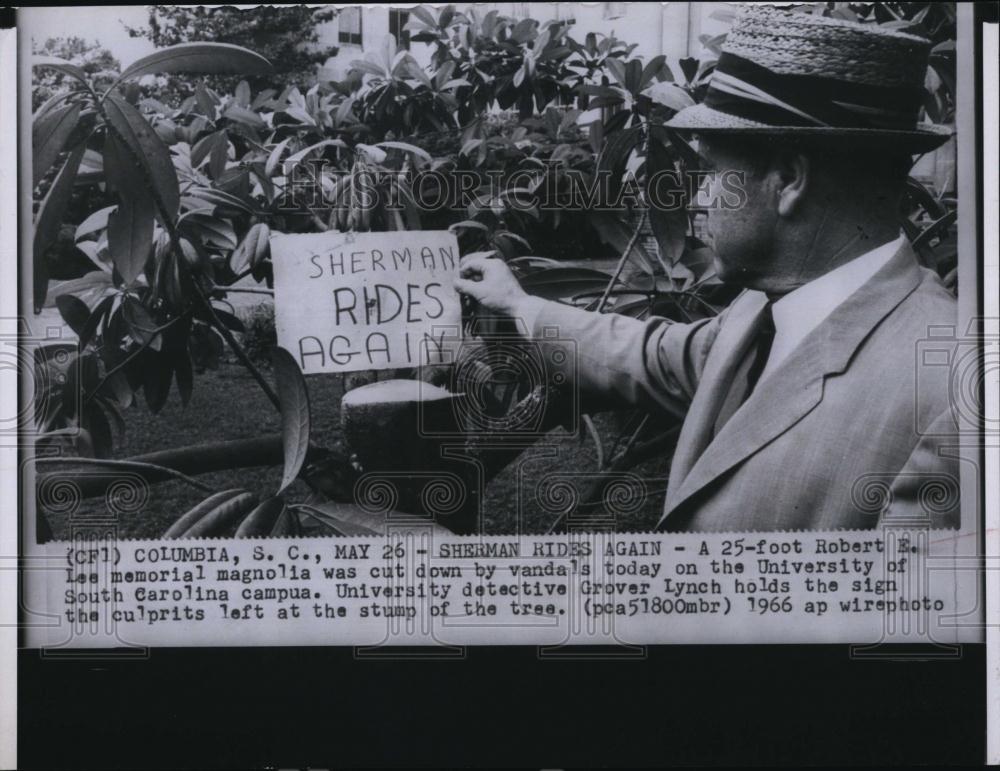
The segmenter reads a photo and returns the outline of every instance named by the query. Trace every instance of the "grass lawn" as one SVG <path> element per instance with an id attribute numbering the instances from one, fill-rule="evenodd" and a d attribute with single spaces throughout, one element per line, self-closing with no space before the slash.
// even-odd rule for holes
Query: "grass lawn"
<path id="1" fill-rule="evenodd" d="M 186 407 L 181 404 L 175 388 L 161 413 L 151 415 L 139 393 L 136 403 L 125 412 L 126 432 L 115 438 L 115 456 L 120 458 L 208 441 L 247 438 L 280 430 L 278 415 L 249 374 L 237 363 L 225 362 L 216 370 L 196 375 L 193 396 Z M 575 485 L 583 484 L 597 469 L 594 442 L 562 437 L 528 450 L 489 484 L 485 498 L 487 533 L 544 532 L 556 517 L 538 501 L 538 481 L 554 471 L 571 475 Z M 209 495 L 179 480 L 156 484 L 144 509 L 120 518 L 117 535 L 124 538 L 158 538 L 178 517 Z M 340 445 L 340 377 L 313 376 L 308 379 L 312 416 L 312 440 L 317 444 L 329 447 Z M 659 459 L 632 470 L 645 481 L 650 494 L 640 507 L 618 517 L 617 530 L 625 531 L 649 530 L 659 517 L 666 481 L 666 459 Z M 239 469 L 200 475 L 198 479 L 215 489 L 244 488 L 265 497 L 274 493 L 280 483 L 281 467 Z M 103 498 L 88 499 L 71 515 L 46 512 L 56 539 L 70 537 L 74 520 L 106 514 Z M 594 420 L 604 437 L 613 436 L 614 418 L 600 415 Z M 296 482 L 288 497 L 292 500 L 302 500 L 308 491 L 303 482 Z"/>

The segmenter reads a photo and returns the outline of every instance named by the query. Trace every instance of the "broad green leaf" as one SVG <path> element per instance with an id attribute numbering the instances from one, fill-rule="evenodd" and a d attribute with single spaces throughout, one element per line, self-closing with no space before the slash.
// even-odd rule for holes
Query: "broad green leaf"
<path id="1" fill-rule="evenodd" d="M 649 144 L 649 150 L 646 164 L 647 175 L 652 182 L 650 193 L 652 204 L 648 210 L 648 217 L 659 247 L 660 260 L 669 276 L 674 265 L 678 263 L 685 249 L 687 232 L 689 223 L 685 205 L 684 192 L 667 147 L 654 138 Z"/>
<path id="2" fill-rule="evenodd" d="M 57 297 L 55 302 L 61 316 L 67 325 L 80 337 L 82 331 L 86 326 L 91 314 L 89 309 L 86 303 L 71 294 L 62 294 Z"/>
<path id="3" fill-rule="evenodd" d="M 244 200 L 232 194 L 225 191 L 212 188 L 196 187 L 189 191 L 193 199 L 204 201 L 206 205 L 204 209 L 213 206 L 230 207 L 238 209 L 249 214 L 257 213 Z"/>
<path id="4" fill-rule="evenodd" d="M 237 538 L 241 538 L 270 535 L 273 527 L 284 512 L 286 505 L 280 494 L 264 501 L 248 514 L 238 527 L 234 535 Z"/>
<path id="5" fill-rule="evenodd" d="M 381 535 L 386 533 L 385 518 L 383 513 L 373 514 L 365 511 L 361 508 L 348 503 L 330 502 L 302 504 L 295 506 L 296 510 L 306 515 L 330 529 L 337 535 L 350 537 L 359 536 Z"/>
<path id="6" fill-rule="evenodd" d="M 135 340 L 144 345 L 149 344 L 152 349 L 157 351 L 161 349 L 162 340 L 156 324 L 149 312 L 142 303 L 129 296 L 125 296 L 122 307 L 122 315 L 129 333 Z"/>
<path id="7" fill-rule="evenodd" d="M 101 254 L 100 244 L 96 241 L 92 240 L 84 240 L 77 242 L 76 247 L 90 259 L 94 264 L 102 272 L 109 276 L 112 270 L 112 266 L 109 259 L 105 259 Z"/>
<path id="8" fill-rule="evenodd" d="M 32 66 L 57 70 L 76 79 L 84 85 L 89 86 L 85 72 L 79 67 L 70 62 L 56 57 L 41 56 L 37 56 L 32 58 Z"/>
<path id="9" fill-rule="evenodd" d="M 65 104 L 48 112 L 34 123 L 32 149 L 33 185 L 37 186 L 39 182 L 55 161 L 79 120 L 80 108 L 78 104 Z"/>
<path id="10" fill-rule="evenodd" d="M 239 491 L 234 495 L 210 499 L 204 502 L 197 516 L 193 510 L 182 517 L 191 524 L 183 532 L 175 533 L 173 537 L 200 538 L 222 535 L 257 505 L 258 499 L 256 494 L 244 491 Z"/>
<path id="11" fill-rule="evenodd" d="M 169 150 L 150 125 L 134 107 L 117 94 L 111 93 L 105 103 L 107 115 L 116 134 L 123 140 L 133 155 L 133 160 L 138 160 L 147 176 L 148 180 L 166 211 L 166 215 L 172 222 L 176 217 L 179 205 L 179 197 L 178 181 Z"/>
<path id="12" fill-rule="evenodd" d="M 662 104 L 675 111 L 678 111 L 694 104 L 693 100 L 684 89 L 670 82 L 664 81 L 655 84 L 641 92 L 657 103 Z"/>
<path id="13" fill-rule="evenodd" d="M 243 240 L 230 256 L 230 268 L 238 275 L 249 267 L 255 267 L 270 254 L 269 248 L 270 228 L 264 223 L 255 223 L 248 231 Z"/>
<path id="14" fill-rule="evenodd" d="M 193 213 L 184 219 L 180 228 L 185 234 L 198 236 L 204 244 L 210 244 L 225 250 L 234 249 L 237 245 L 237 240 L 235 232 L 232 226 L 228 221 L 209 214 Z"/>
<path id="15" fill-rule="evenodd" d="M 207 513 L 221 504 L 234 498 L 244 492 L 239 489 L 229 489 L 212 495 L 191 509 L 176 520 L 164 534 L 163 538 L 176 538 L 182 535 L 192 526 L 204 517 Z"/>
<path id="16" fill-rule="evenodd" d="M 81 143 L 67 158 L 41 205 L 35 224 L 35 230 L 33 239 L 34 301 L 36 309 L 44 304 L 48 286 L 48 273 L 45 258 L 46 251 L 56 240 L 72 191 L 77 172 L 86 147 Z"/>
<path id="17" fill-rule="evenodd" d="M 85 236 L 102 230 L 107 227 L 108 219 L 109 215 L 116 207 L 112 205 L 98 210 L 89 215 L 77 228 L 75 234 L 75 240 L 79 241 Z"/>
<path id="18" fill-rule="evenodd" d="M 51 280 L 49 294 L 51 299 L 47 300 L 44 307 L 56 307 L 56 297 L 66 294 L 71 294 L 91 306 L 97 305 L 113 286 L 109 272 L 102 270 L 93 270 L 80 277 L 66 280 Z"/>
<path id="19" fill-rule="evenodd" d="M 292 355 L 282 348 L 276 347 L 272 354 L 272 359 L 281 411 L 284 458 L 284 469 L 279 494 L 295 481 L 305 460 L 310 440 L 310 413 L 308 392 L 302 372 Z"/>
<path id="20" fill-rule="evenodd" d="M 242 80 L 237 86 L 234 92 L 234 99 L 236 104 L 247 109 L 250 106 L 252 97 L 250 86 L 246 80 Z"/>
<path id="21" fill-rule="evenodd" d="M 481 230 L 485 232 L 489 232 L 489 228 L 483 223 L 473 220 L 465 220 L 449 225 L 448 229 L 452 231 L 459 228 L 472 228 Z"/>
<path id="22" fill-rule="evenodd" d="M 168 396 L 173 374 L 173 362 L 167 354 L 146 350 L 143 355 L 143 366 L 141 371 L 142 385 L 147 406 L 153 414 L 157 414 L 166 403 Z"/>
<path id="23" fill-rule="evenodd" d="M 174 357 L 174 376 L 183 407 L 188 405 L 193 392 L 193 369 L 190 354 L 186 346 L 175 350 Z"/>
<path id="24" fill-rule="evenodd" d="M 656 77 L 664 68 L 669 80 L 673 78 L 668 67 L 666 67 L 666 57 L 663 55 L 659 55 L 650 60 L 650 61 L 642 71 L 639 81 L 638 87 L 640 90 L 646 87 L 654 77 Z"/>
<path id="25" fill-rule="evenodd" d="M 154 226 L 154 209 L 152 200 L 147 196 L 140 197 L 123 197 L 117 209 L 110 214 L 108 221 L 108 239 L 109 251 L 113 261 L 126 286 L 130 285 L 141 275 L 151 251 Z"/>
<path id="26" fill-rule="evenodd" d="M 368 159 L 377 164 L 382 164 L 385 160 L 387 155 L 385 151 L 378 147 L 362 143 L 358 143 L 355 147 L 356 151 L 363 152 L 368 158 Z"/>
<path id="27" fill-rule="evenodd" d="M 273 147 L 269 155 L 265 164 L 265 174 L 270 177 L 274 175 L 275 170 L 277 169 L 281 154 L 285 149 L 293 137 L 288 137 Z"/>
<path id="28" fill-rule="evenodd" d="M 210 152 L 209 161 L 209 172 L 213 180 L 218 180 L 226 169 L 226 165 L 228 158 L 229 141 L 228 136 L 225 131 L 220 131 L 215 133 L 215 138 Z"/>
<path id="29" fill-rule="evenodd" d="M 387 77 L 387 73 L 383 67 L 376 63 L 363 60 L 353 60 L 350 65 L 354 69 L 361 71 L 361 72 L 383 78 Z"/>
<path id="30" fill-rule="evenodd" d="M 327 139 L 309 146 L 291 155 L 286 159 L 284 167 L 286 171 L 291 167 L 299 163 L 309 154 L 319 149 L 329 146 L 342 147 L 346 147 L 346 145 L 342 140 L 336 139 Z"/>
<path id="31" fill-rule="evenodd" d="M 356 504 L 331 501 L 309 502 L 295 505 L 296 510 L 324 524 L 337 534 L 345 536 L 372 535 L 385 535 L 387 531 L 386 515 L 382 512 L 373 513 L 365 510 Z M 451 531 L 430 519 L 421 523 L 421 527 L 428 527 L 434 535 L 451 535 Z"/>
<path id="32" fill-rule="evenodd" d="M 125 144 L 113 132 L 108 131 L 105 140 L 103 151 L 103 165 L 104 175 L 109 191 L 116 191 L 123 197 L 150 196 L 149 186 L 144 183 L 144 170 L 138 159 L 130 151 Z"/>
<path id="33" fill-rule="evenodd" d="M 261 118 L 259 114 L 248 108 L 238 104 L 230 104 L 223 113 L 223 117 L 253 128 L 258 129 L 267 128 L 266 122 Z"/>
<path id="34" fill-rule="evenodd" d="M 197 169 L 204 161 L 209 156 L 220 133 L 225 132 L 215 132 L 200 139 L 191 149 L 189 158 L 192 168 Z"/>
<path id="35" fill-rule="evenodd" d="M 611 72 L 615 79 L 621 87 L 626 88 L 626 68 L 624 64 L 617 59 L 612 58 L 608 58 L 605 62 L 607 69 Z"/>
<path id="36" fill-rule="evenodd" d="M 108 296 L 99 302 L 89 314 L 86 322 L 78 333 L 80 347 L 86 347 L 94 336 L 99 326 L 111 308 L 116 298 L 113 296 Z M 110 389 L 112 386 L 110 380 L 104 385 Z M 120 400 L 118 401 L 125 406 L 129 406 Z"/>
<path id="37" fill-rule="evenodd" d="M 217 100 L 210 95 L 203 83 L 198 83 L 195 90 L 195 100 L 198 107 L 202 114 L 210 120 L 214 121 L 216 114 Z"/>
<path id="38" fill-rule="evenodd" d="M 377 147 L 395 149 L 414 154 L 428 162 L 432 162 L 432 156 L 426 151 L 421 148 L 415 146 L 408 143 L 395 141 L 384 141 L 376 144 Z"/>
<path id="39" fill-rule="evenodd" d="M 136 61 L 125 70 L 120 77 L 120 81 L 137 78 L 150 73 L 195 73 L 218 74 L 265 75 L 272 71 L 271 63 L 264 57 L 243 47 L 221 43 L 194 42 L 180 44 L 161 49 Z"/>

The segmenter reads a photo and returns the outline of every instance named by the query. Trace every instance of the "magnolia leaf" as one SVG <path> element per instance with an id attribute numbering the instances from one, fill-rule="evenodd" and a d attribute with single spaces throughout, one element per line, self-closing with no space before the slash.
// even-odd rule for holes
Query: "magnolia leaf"
<path id="1" fill-rule="evenodd" d="M 32 66 L 57 70 L 74 78 L 89 88 L 89 86 L 85 72 L 79 67 L 70 62 L 56 57 L 41 56 L 37 56 L 32 59 Z"/>
<path id="2" fill-rule="evenodd" d="M 257 505 L 258 499 L 254 493 L 241 490 L 229 490 L 211 497 L 184 515 L 168 532 L 168 537 L 198 538 L 222 535 L 245 515 Z M 180 527 L 183 519 L 184 528 Z"/>
<path id="3" fill-rule="evenodd" d="M 55 302 L 61 316 L 65 322 L 78 336 L 82 336 L 82 331 L 86 326 L 91 314 L 86 303 L 71 294 L 63 294 L 56 297 Z"/>
<path id="4" fill-rule="evenodd" d="M 236 538 L 243 538 L 270 535 L 273 528 L 280 516 L 284 513 L 286 505 L 280 494 L 264 501 L 250 512 L 240 524 L 234 534 Z"/>
<path id="5" fill-rule="evenodd" d="M 33 243 L 33 276 L 34 302 L 37 309 L 44 304 L 48 286 L 48 273 L 44 254 L 55 241 L 68 203 L 72 193 L 73 186 L 85 148 L 81 143 L 67 158 L 41 205 L 35 224 Z"/>
<path id="6" fill-rule="evenodd" d="M 186 346 L 181 348 L 176 349 L 173 357 L 174 365 L 174 375 L 181 401 L 183 406 L 188 406 L 193 392 L 193 369 L 189 351 Z"/>
<path id="7" fill-rule="evenodd" d="M 255 223 L 247 232 L 244 238 L 230 256 L 230 267 L 235 274 L 239 275 L 249 267 L 255 267 L 270 254 L 269 248 L 270 228 L 264 223 Z"/>
<path id="8" fill-rule="evenodd" d="M 80 277 L 66 280 L 50 280 L 50 294 L 52 298 L 46 302 L 44 307 L 56 307 L 56 298 L 62 295 L 71 294 L 90 306 L 97 304 L 113 286 L 110 273 L 102 270 L 93 270 Z"/>
<path id="9" fill-rule="evenodd" d="M 356 144 L 356 150 L 363 152 L 371 161 L 377 164 L 383 163 L 387 157 L 387 153 L 379 147 L 361 143 Z"/>
<path id="10" fill-rule="evenodd" d="M 385 522 L 385 515 L 381 513 L 370 513 L 352 504 L 335 502 L 297 504 L 295 509 L 327 527 L 337 535 L 350 537 L 357 536 L 383 535 L 386 531 Z"/>
<path id="11" fill-rule="evenodd" d="M 215 132 L 201 138 L 190 150 L 189 158 L 192 169 L 196 169 L 205 161 L 212 149 L 217 136 L 221 132 Z"/>
<path id="12" fill-rule="evenodd" d="M 80 109 L 79 104 L 65 104 L 50 111 L 34 122 L 32 148 L 33 185 L 37 186 L 41 179 L 55 161 L 79 121 Z"/>
<path id="13" fill-rule="evenodd" d="M 285 171 L 302 161 L 308 155 L 312 152 L 328 146 L 346 147 L 346 145 L 342 140 L 336 139 L 327 139 L 309 146 L 287 157 L 284 166 Z"/>
<path id="14" fill-rule="evenodd" d="M 395 149 L 416 155 L 428 162 L 433 160 L 431 155 L 426 151 L 421 148 L 415 146 L 404 142 L 392 141 L 384 141 L 377 144 L 375 147 Z"/>
<path id="15" fill-rule="evenodd" d="M 489 228 L 483 223 L 472 220 L 465 220 L 449 225 L 448 229 L 451 231 L 458 228 L 473 228 L 488 232 Z"/>
<path id="16" fill-rule="evenodd" d="M 251 128 L 260 129 L 267 127 L 267 123 L 263 120 L 259 114 L 250 109 L 239 104 L 231 104 L 223 111 L 223 117 L 247 126 Z"/>
<path id="17" fill-rule="evenodd" d="M 251 103 L 252 95 L 250 87 L 246 80 L 242 80 L 237 86 L 234 92 L 234 97 L 235 103 L 242 107 L 249 107 Z"/>
<path id="18" fill-rule="evenodd" d="M 119 193 L 120 198 L 146 197 L 150 195 L 149 186 L 144 182 L 145 174 L 142 166 L 123 141 L 121 141 L 113 132 L 107 131 L 103 151 L 103 164 L 105 181 L 109 192 L 114 191 Z"/>
<path id="19" fill-rule="evenodd" d="M 226 165 L 228 158 L 229 142 L 227 133 L 221 130 L 215 134 L 215 138 L 210 151 L 209 158 L 209 172 L 213 180 L 218 180 L 226 169 Z"/>
<path id="20" fill-rule="evenodd" d="M 108 221 L 108 247 L 113 261 L 126 286 L 131 285 L 142 273 L 151 250 L 154 226 L 154 205 L 149 196 L 123 197 L 117 209 L 110 214 Z"/>
<path id="21" fill-rule="evenodd" d="M 353 60 L 350 64 L 351 68 L 355 69 L 361 72 L 383 78 L 385 78 L 387 74 L 384 68 L 378 64 L 370 61 L 362 60 Z"/>
<path id="22" fill-rule="evenodd" d="M 135 160 L 139 162 L 160 202 L 166 208 L 166 214 L 172 221 L 177 215 L 180 197 L 177 178 L 169 150 L 150 125 L 134 107 L 116 94 L 111 93 L 105 103 L 108 118 L 116 134 L 124 141 Z"/>
<path id="23" fill-rule="evenodd" d="M 234 229 L 228 220 L 219 218 L 207 213 L 194 212 L 183 219 L 180 228 L 184 234 L 201 240 L 203 244 L 215 246 L 226 251 L 234 249 L 237 245 L 237 239 Z"/>
<path id="24" fill-rule="evenodd" d="M 109 277 L 113 267 L 109 259 L 102 258 L 100 245 L 97 241 L 91 240 L 83 240 L 76 243 L 77 249 L 86 255 L 93 263 L 97 267 Z"/>
<path id="25" fill-rule="evenodd" d="M 221 504 L 234 498 L 244 491 L 237 489 L 230 489 L 212 495 L 181 516 L 164 534 L 163 538 L 177 538 L 197 522 L 210 511 Z"/>
<path id="26" fill-rule="evenodd" d="M 662 142 L 655 140 L 650 141 L 647 162 L 647 176 L 655 181 L 650 193 L 651 200 L 648 215 L 659 249 L 661 262 L 670 276 L 672 267 L 678 263 L 685 249 L 688 226 L 688 216 L 684 204 L 684 192 L 668 149 Z"/>
<path id="27" fill-rule="evenodd" d="M 155 350 L 160 350 L 162 340 L 156 324 L 146 307 L 132 297 L 127 295 L 123 300 L 122 309 L 122 314 L 129 333 L 136 341 L 144 345 L 148 345 Z"/>
<path id="28" fill-rule="evenodd" d="M 94 212 L 90 215 L 76 228 L 75 235 L 75 240 L 80 241 L 84 236 L 92 234 L 107 228 L 109 214 L 117 207 L 113 206 L 108 206 Z"/>
<path id="29" fill-rule="evenodd" d="M 265 75 L 272 72 L 272 65 L 266 58 L 254 52 L 239 46 L 221 43 L 194 42 L 180 44 L 161 49 L 136 61 L 121 74 L 119 82 L 153 73 L 194 73 L 217 74 Z"/>
<path id="30" fill-rule="evenodd" d="M 293 137 L 288 137 L 273 147 L 269 155 L 265 164 L 265 174 L 269 177 L 273 176 L 280 160 L 281 155 Z"/>
<path id="31" fill-rule="evenodd" d="M 309 445 L 310 435 L 310 412 L 308 392 L 302 372 L 292 355 L 282 348 L 276 347 L 273 351 L 272 356 L 282 421 L 282 434 L 284 454 L 284 469 L 279 494 L 295 481 L 305 460 Z"/>
<path id="32" fill-rule="evenodd" d="M 685 90 L 670 82 L 665 81 L 656 83 L 643 91 L 643 95 L 648 96 L 652 101 L 666 106 L 675 111 L 679 111 L 694 104 L 693 100 Z"/>

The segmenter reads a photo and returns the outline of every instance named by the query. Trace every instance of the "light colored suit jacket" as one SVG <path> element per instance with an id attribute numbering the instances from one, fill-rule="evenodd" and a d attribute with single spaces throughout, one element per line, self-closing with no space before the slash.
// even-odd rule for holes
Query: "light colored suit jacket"
<path id="1" fill-rule="evenodd" d="M 930 334 L 934 350 L 951 349 L 956 318 L 956 301 L 932 272 L 920 267 L 908 243 L 872 278 L 821 322 L 759 386 L 713 438 L 715 422 L 735 371 L 752 342 L 754 325 L 767 299 L 762 292 L 745 290 L 719 316 L 687 325 L 657 318 L 644 322 L 611 313 L 598 314 L 555 303 L 538 303 L 533 324 L 535 339 L 548 338 L 557 330 L 559 341 L 546 343 L 563 349 L 568 356 L 548 358 L 585 391 L 595 391 L 626 404 L 686 414 L 672 461 L 663 517 L 657 526 L 664 530 L 713 531 L 874 528 L 885 518 L 940 527 L 959 526 L 957 424 L 949 394 L 952 369 L 939 353 L 931 364 L 921 359 Z"/>

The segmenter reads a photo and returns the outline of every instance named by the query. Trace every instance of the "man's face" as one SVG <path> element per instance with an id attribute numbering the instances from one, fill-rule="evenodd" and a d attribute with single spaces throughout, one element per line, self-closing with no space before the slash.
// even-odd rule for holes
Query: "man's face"
<path id="1" fill-rule="evenodd" d="M 778 222 L 777 199 L 764 164 L 755 169 L 750 159 L 736 151 L 738 141 L 730 138 L 713 140 L 700 137 L 699 152 L 712 175 L 706 183 L 700 198 L 708 208 L 708 229 L 715 256 L 715 270 L 722 281 L 754 289 L 760 278 L 769 276 L 772 272 L 774 233 Z"/>

